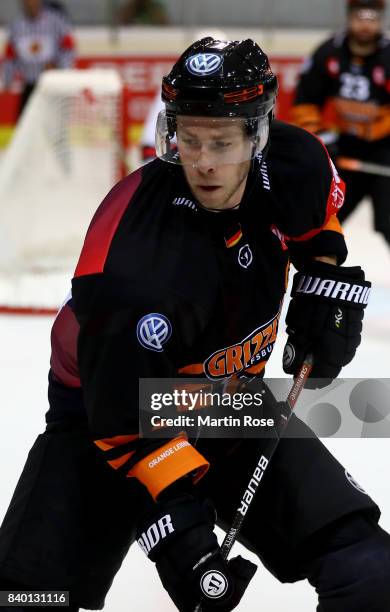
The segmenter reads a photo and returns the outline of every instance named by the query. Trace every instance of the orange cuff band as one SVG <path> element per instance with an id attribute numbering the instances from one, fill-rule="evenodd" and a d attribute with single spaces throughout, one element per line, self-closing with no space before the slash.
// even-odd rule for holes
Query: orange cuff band
<path id="1" fill-rule="evenodd" d="M 194 484 L 208 471 L 209 464 L 205 458 L 189 443 L 184 435 L 172 440 L 158 448 L 139 462 L 129 471 L 128 476 L 137 478 L 141 483 L 145 485 L 154 499 L 165 489 L 171 484 L 182 477 L 195 471 Z"/>

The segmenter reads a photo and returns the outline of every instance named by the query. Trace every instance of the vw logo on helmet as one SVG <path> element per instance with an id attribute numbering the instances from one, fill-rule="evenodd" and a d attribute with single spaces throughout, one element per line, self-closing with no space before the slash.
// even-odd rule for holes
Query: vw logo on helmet
<path id="1" fill-rule="evenodd" d="M 189 57 L 186 63 L 187 70 L 192 74 L 196 76 L 200 76 L 209 75 L 214 73 L 218 71 L 223 62 L 223 58 L 221 55 L 209 53 L 203 53 L 201 54 L 197 54 Z"/>
<path id="2" fill-rule="evenodd" d="M 163 352 L 163 346 L 170 338 L 172 331 L 172 327 L 170 322 L 164 315 L 156 313 L 150 313 L 139 320 L 137 327 L 137 337 L 140 343 L 144 348 L 158 352 Z"/>

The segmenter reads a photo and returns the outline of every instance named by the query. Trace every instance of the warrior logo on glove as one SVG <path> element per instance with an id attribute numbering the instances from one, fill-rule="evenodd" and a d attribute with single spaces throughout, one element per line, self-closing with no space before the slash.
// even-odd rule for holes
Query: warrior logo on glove
<path id="1" fill-rule="evenodd" d="M 226 593 L 228 586 L 228 582 L 225 576 L 221 572 L 215 571 L 207 571 L 202 577 L 200 581 L 201 590 L 206 597 L 215 599 L 221 597 Z"/>
<path id="2" fill-rule="evenodd" d="M 365 280 L 364 271 L 359 267 L 342 267 L 318 261 L 313 261 L 295 275 L 288 312 L 286 318 L 288 339 L 283 356 L 283 368 L 286 373 L 296 376 L 300 365 L 309 352 L 313 354 L 314 366 L 306 386 L 312 388 L 320 388 L 329 384 L 352 359 L 361 340 L 361 334 L 364 311 L 367 305 L 372 284 Z"/>
<path id="3" fill-rule="evenodd" d="M 352 302 L 359 304 L 367 305 L 370 293 L 370 286 L 366 283 L 353 283 L 338 281 L 318 276 L 317 277 L 304 274 L 301 274 L 299 283 L 296 289 L 297 294 L 302 293 L 310 295 L 323 296 L 329 298 Z"/>
<path id="4" fill-rule="evenodd" d="M 293 362 L 295 358 L 295 351 L 294 347 L 291 343 L 287 343 L 285 346 L 283 354 L 283 366 L 284 368 L 288 368 Z"/>

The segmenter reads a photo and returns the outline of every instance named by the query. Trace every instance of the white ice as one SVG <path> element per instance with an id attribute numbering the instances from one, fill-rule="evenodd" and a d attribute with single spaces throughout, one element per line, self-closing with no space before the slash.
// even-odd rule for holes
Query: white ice
<path id="1" fill-rule="evenodd" d="M 49 336 L 52 318 L 2 316 L 0 320 L 1 349 L 0 354 L 0 521 L 5 512 L 28 452 L 36 436 L 44 428 L 44 414 L 47 409 L 46 382 L 49 358 Z M 350 264 L 362 263 L 375 284 L 371 303 L 367 311 L 364 339 L 355 360 L 342 373 L 352 377 L 389 377 L 390 317 L 390 254 L 382 239 L 369 230 L 369 211 L 365 204 L 345 228 L 350 235 Z M 327 439 L 326 444 L 336 456 L 375 499 L 382 508 L 381 525 L 390 530 L 390 497 L 389 482 L 390 464 L 389 439 Z M 134 545 L 115 580 L 107 599 L 105 610 L 109 612 L 150 612 L 156 610 L 166 612 L 175 610 L 159 583 L 154 567 Z M 284 612 L 288 610 L 300 612 L 315 612 L 316 598 L 312 588 L 305 583 L 281 586 L 261 565 L 237 611 L 242 612 Z M 281 333 L 267 372 L 269 376 L 282 377 L 281 357 L 285 336 Z M 255 557 L 237 544 L 233 554 L 241 554 L 254 561 Z"/>

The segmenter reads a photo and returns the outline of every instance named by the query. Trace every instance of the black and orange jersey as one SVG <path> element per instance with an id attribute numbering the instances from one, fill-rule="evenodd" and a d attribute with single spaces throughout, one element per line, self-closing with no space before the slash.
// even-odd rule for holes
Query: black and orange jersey
<path id="1" fill-rule="evenodd" d="M 347 34 L 343 33 L 323 43 L 304 64 L 302 70 L 291 115 L 292 122 L 313 132 L 319 132 L 325 129 L 333 128 L 343 136 L 350 139 L 352 145 L 374 143 L 390 138 L 390 40 L 383 37 L 379 40 L 376 52 L 366 57 L 354 56 L 350 51 Z"/>
<path id="2" fill-rule="evenodd" d="M 127 477 L 135 477 L 146 486 L 153 497 L 170 484 L 188 473 L 199 479 L 209 465 L 184 436 L 171 440 L 146 440 L 138 437 L 139 378 L 170 378 L 195 375 L 206 380 L 223 380 L 243 375 L 262 376 L 275 342 L 290 257 L 298 268 L 303 261 L 317 255 L 338 255 L 340 263 L 346 258 L 345 241 L 335 214 L 344 201 L 344 186 L 320 141 L 305 130 L 275 121 L 271 129 L 271 144 L 266 161 L 255 160 L 249 175 L 244 196 L 239 208 L 216 213 L 203 209 L 192 195 L 181 168 L 156 159 L 124 179 L 111 190 L 95 214 L 88 231 L 72 284 L 72 296 L 62 308 L 53 326 L 48 421 L 87 418 L 93 440 L 111 466 Z"/>

